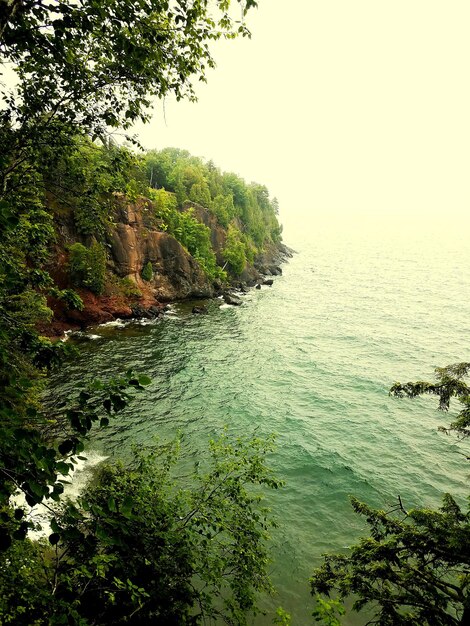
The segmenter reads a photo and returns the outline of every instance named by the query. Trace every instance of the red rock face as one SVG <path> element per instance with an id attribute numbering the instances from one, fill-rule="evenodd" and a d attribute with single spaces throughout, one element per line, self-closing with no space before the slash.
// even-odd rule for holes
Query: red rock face
<path id="1" fill-rule="evenodd" d="M 39 329 L 44 334 L 50 336 L 60 336 L 66 328 L 78 329 L 89 325 L 102 323 L 118 318 L 128 318 L 133 315 L 132 306 L 137 304 L 146 309 L 156 306 L 160 303 L 190 298 L 209 297 L 213 295 L 213 288 L 198 263 L 173 236 L 158 230 L 158 221 L 153 217 L 151 202 L 142 198 L 133 204 L 122 196 L 116 196 L 114 223 L 105 237 L 108 250 L 108 268 L 110 276 L 114 275 L 118 279 L 128 278 L 133 282 L 141 295 L 126 297 L 111 283 L 106 287 L 104 295 L 97 296 L 83 288 L 77 290 L 84 303 L 84 309 L 80 311 L 67 310 L 62 301 L 49 297 L 48 304 L 54 313 L 53 322 Z M 70 287 L 67 267 L 68 261 L 67 246 L 76 241 L 88 242 L 75 229 L 72 215 L 61 216 L 57 224 L 58 242 L 50 271 L 57 285 L 62 289 Z M 149 261 L 153 266 L 153 279 L 145 282 L 141 277 L 142 269 Z"/>
<path id="2" fill-rule="evenodd" d="M 146 214 L 150 207 L 137 207 L 133 205 L 119 204 L 116 214 L 117 222 L 108 235 L 112 270 L 121 278 L 130 278 L 142 290 L 149 284 L 142 280 L 141 273 L 144 266 L 148 261 L 152 264 L 154 275 L 150 283 L 155 298 L 166 301 L 196 297 L 208 297 L 212 295 L 212 287 L 196 260 L 192 257 L 173 236 L 151 227 L 151 221 Z"/>

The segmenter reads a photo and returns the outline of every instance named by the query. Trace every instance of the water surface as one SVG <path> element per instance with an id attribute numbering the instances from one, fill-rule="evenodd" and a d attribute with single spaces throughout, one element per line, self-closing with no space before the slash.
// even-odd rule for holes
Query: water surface
<path id="1" fill-rule="evenodd" d="M 115 375 L 130 367 L 152 376 L 152 384 L 111 427 L 94 436 L 91 446 L 96 454 L 129 455 L 133 443 L 148 442 L 155 433 L 165 439 L 181 429 L 191 450 L 203 449 L 206 441 L 226 425 L 235 433 L 277 433 L 278 448 L 270 462 L 288 485 L 269 499 L 281 525 L 273 539 L 273 579 L 279 595 L 266 606 L 282 606 L 294 615 L 293 624 L 311 624 L 312 602 L 308 593 L 308 577 L 323 552 L 344 549 L 365 532 L 364 522 L 351 511 L 348 498 L 351 493 L 375 506 L 392 506 L 398 493 L 407 506 L 438 504 L 443 492 L 449 491 L 463 498 L 466 494 L 468 469 L 456 441 L 436 430 L 451 417 L 436 411 L 433 399 L 400 400 L 387 396 L 392 382 L 431 378 L 434 367 L 470 359 L 468 344 L 470 317 L 470 256 L 463 229 L 404 223 L 349 219 L 339 222 L 319 221 L 308 233 L 293 234 L 288 243 L 298 251 L 272 286 L 250 292 L 239 309 L 209 302 L 209 315 L 191 315 L 191 304 L 175 305 L 173 314 L 153 324 L 100 327 L 92 331 L 96 338 L 81 344 L 81 355 L 51 379 L 51 399 L 72 393 L 78 380 Z M 351 618 L 344 624 L 361 624 L 364 620 Z"/>

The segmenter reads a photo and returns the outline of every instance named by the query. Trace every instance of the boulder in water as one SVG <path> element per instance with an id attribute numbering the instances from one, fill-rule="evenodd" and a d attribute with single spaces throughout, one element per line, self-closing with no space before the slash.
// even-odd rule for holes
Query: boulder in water
<path id="1" fill-rule="evenodd" d="M 225 302 L 226 303 L 233 306 L 239 306 L 242 304 L 242 300 L 239 298 L 233 295 L 233 294 L 228 293 L 223 295 L 223 298 Z"/>

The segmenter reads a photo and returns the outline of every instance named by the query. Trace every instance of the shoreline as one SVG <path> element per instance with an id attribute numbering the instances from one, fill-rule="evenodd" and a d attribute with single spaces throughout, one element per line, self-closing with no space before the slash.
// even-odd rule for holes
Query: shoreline
<path id="1" fill-rule="evenodd" d="M 229 285 L 214 285 L 211 293 L 191 293 L 183 297 L 164 299 L 155 297 L 149 288 L 140 298 L 125 297 L 105 294 L 98 296 L 85 289 L 76 289 L 84 304 L 82 311 L 67 309 L 61 301 L 52 297 L 48 298 L 48 305 L 54 313 L 51 321 L 38 326 L 38 333 L 52 341 L 64 341 L 67 332 L 79 332 L 91 327 L 119 320 L 127 321 L 152 320 L 162 318 L 168 310 L 170 305 L 182 302 L 195 302 L 220 298 L 228 305 L 238 306 L 242 303 L 235 292 L 245 293 L 254 288 L 260 289 L 264 286 L 273 286 L 273 277 L 282 275 L 281 265 L 287 262 L 295 254 L 294 250 L 282 243 L 260 256 L 251 267 L 247 267 L 239 279 L 233 279 Z M 205 313 L 205 307 L 194 305 L 192 313 L 197 314 Z"/>

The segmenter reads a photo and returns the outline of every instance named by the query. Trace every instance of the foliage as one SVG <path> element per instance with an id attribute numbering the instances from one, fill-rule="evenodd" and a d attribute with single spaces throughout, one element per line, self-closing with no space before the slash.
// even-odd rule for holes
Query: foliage
<path id="1" fill-rule="evenodd" d="M 231 225 L 228 230 L 226 242 L 223 254 L 224 259 L 228 264 L 232 273 L 236 275 L 240 275 L 245 267 L 246 263 L 245 246 L 241 239 L 239 231 Z"/>
<path id="2" fill-rule="evenodd" d="M 6 92 L 2 95 L 9 104 L 8 115 L 16 125 L 20 124 L 31 141 L 37 124 L 46 125 L 51 118 L 101 135 L 108 126 L 127 128 L 138 120 L 148 120 L 148 108 L 152 96 L 162 97 L 172 92 L 178 98 L 195 98 L 192 83 L 194 79 L 205 80 L 206 70 L 215 66 L 208 43 L 222 37 L 230 38 L 249 35 L 244 19 L 248 10 L 257 4 L 252 0 L 241 3 L 241 20 L 235 20 L 229 12 L 230 2 L 226 0 L 193 3 L 150 0 L 144 4 L 136 0 L 109 0 L 105 5 L 97 0 L 85 0 L 78 4 L 57 0 L 52 7 L 46 2 L 3 2 L 0 17 L 0 63 L 14 64 L 19 81 L 14 99 Z"/>
<path id="3" fill-rule="evenodd" d="M 146 153 L 143 163 L 144 172 L 151 187 L 160 190 L 167 190 L 174 195 L 176 206 L 182 209 L 185 202 L 192 201 L 203 206 L 213 214 L 224 228 L 232 226 L 240 231 L 240 236 L 245 236 L 248 240 L 249 245 L 257 251 L 270 242 L 279 242 L 281 238 L 281 229 L 276 217 L 279 208 L 277 200 L 270 200 L 267 187 L 254 183 L 248 184 L 234 173 L 222 173 L 211 161 L 207 162 L 191 155 L 186 151 L 173 148 L 167 148 L 161 151 L 152 150 Z"/>
<path id="4" fill-rule="evenodd" d="M 235 214 L 235 210 L 233 198 L 233 195 L 224 195 L 220 193 L 213 200 L 211 204 L 212 211 L 217 218 L 218 221 L 223 227 L 228 228 L 229 225 Z"/>
<path id="5" fill-rule="evenodd" d="M 249 614 L 257 612 L 256 603 L 258 592 L 271 590 L 267 572 L 268 558 L 266 543 L 272 522 L 267 509 L 263 507 L 260 487 L 277 488 L 281 485 L 266 464 L 266 455 L 272 448 L 272 439 L 238 439 L 231 441 L 225 434 L 210 443 L 209 458 L 196 466 L 190 481 L 178 466 L 179 442 L 144 452 L 138 451 L 131 467 L 116 463 L 105 465 L 77 504 L 69 502 L 51 522 L 53 533 L 49 539 L 54 551 L 46 549 L 42 554 L 43 576 L 36 557 L 31 564 L 37 589 L 24 599 L 24 613 L 34 616 L 38 604 L 44 610 L 38 624 L 76 623 L 85 624 L 206 624 L 221 619 L 229 624 L 247 625 Z M 17 600 L 9 593 L 4 593 L 4 615 L 14 615 Z M 3 581 L 0 574 L 0 583 L 9 589 L 9 581 Z M 49 593 L 49 605 L 43 600 Z"/>
<path id="6" fill-rule="evenodd" d="M 153 270 L 151 262 L 149 260 L 144 266 L 141 273 L 143 280 L 147 281 L 151 281 L 153 277 Z"/>
<path id="7" fill-rule="evenodd" d="M 88 248 L 77 242 L 69 247 L 70 256 L 69 261 L 69 272 L 72 283 L 79 287 L 85 287 L 91 290 L 94 294 L 100 295 L 103 291 L 105 283 L 106 271 L 106 253 L 104 247 L 96 241 Z"/>
<path id="8" fill-rule="evenodd" d="M 71 211 L 78 232 L 82 235 L 91 235 L 102 239 L 107 228 L 111 224 L 115 201 L 113 196 L 117 193 L 124 194 L 130 200 L 135 200 L 136 196 L 146 194 L 147 185 L 140 167 L 137 155 L 125 147 L 119 147 L 110 142 L 98 147 L 89 139 L 76 134 L 69 149 L 61 154 L 53 168 L 47 168 L 44 173 L 45 183 L 50 203 L 58 211 Z"/>
<path id="9" fill-rule="evenodd" d="M 339 617 L 345 614 L 345 610 L 342 604 L 338 600 L 330 599 L 325 599 L 320 596 L 316 596 L 316 607 L 312 614 L 316 622 L 320 622 L 324 624 L 324 626 L 342 626 Z"/>
<path id="10" fill-rule="evenodd" d="M 142 293 L 139 289 L 136 284 L 130 277 L 125 277 L 119 280 L 119 290 L 125 297 L 130 298 L 138 298 L 142 297 Z"/>
<path id="11" fill-rule="evenodd" d="M 176 238 L 200 264 L 203 270 L 210 279 L 219 278 L 223 280 L 226 276 L 217 265 L 215 254 L 211 244 L 210 229 L 197 219 L 193 207 L 183 211 L 177 209 L 175 195 L 160 188 L 160 190 L 151 191 L 151 197 L 154 201 L 155 215 L 160 223 L 160 227 Z"/>
<path id="12" fill-rule="evenodd" d="M 46 586 L 47 581 L 44 574 L 43 549 L 38 545 L 28 540 L 16 543 L 7 550 L 0 552 L 0 624 L 39 626 L 43 621 L 43 615 L 48 613 L 50 602 L 50 594 Z"/>
<path id="13" fill-rule="evenodd" d="M 16 402 L 22 406 L 31 383 L 26 378 L 5 389 L 1 414 L 3 427 L 0 445 L 0 551 L 8 548 L 14 540 L 23 540 L 32 524 L 26 519 L 22 507 L 12 509 L 9 498 L 18 491 L 22 492 L 28 505 L 33 506 L 47 500 L 59 501 L 64 490 L 63 479 L 73 468 L 76 458 L 84 449 L 84 438 L 95 422 L 104 427 L 109 423 L 109 419 L 125 407 L 130 398 L 128 389 L 141 389 L 151 381 L 145 376 L 136 377 L 131 370 L 124 376 L 104 384 L 96 380 L 89 389 L 80 391 L 75 400 L 54 422 L 58 442 L 49 441 L 44 432 L 52 428 L 51 420 L 46 418 L 37 407 L 27 405 L 24 416 L 15 411 Z"/>
<path id="14" fill-rule="evenodd" d="M 383 626 L 408 625 L 412 626 L 463 625 L 470 622 L 470 508 L 463 510 L 450 494 L 445 494 L 441 508 L 436 510 L 424 508 L 406 511 L 400 498 L 397 507 L 390 511 L 376 510 L 352 498 L 353 509 L 365 518 L 370 528 L 370 537 L 363 539 L 346 554 L 326 556 L 322 566 L 315 571 L 311 580 L 312 592 L 329 596 L 334 590 L 341 598 L 354 597 L 354 611 L 366 610 L 374 616 L 369 622 Z M 470 405 L 469 389 L 463 379 L 470 371 L 469 362 L 436 369 L 437 383 L 419 382 L 393 385 L 391 392 L 395 395 L 413 397 L 426 393 L 439 396 L 439 408 L 447 410 L 453 397 L 457 397 L 463 408 L 448 429 L 467 437 Z"/>
<path id="15" fill-rule="evenodd" d="M 278 607 L 276 611 L 276 615 L 273 619 L 273 623 L 282 626 L 290 626 L 291 624 L 291 615 L 285 611 L 282 607 Z"/>
<path id="16" fill-rule="evenodd" d="M 50 294 L 64 302 L 68 309 L 83 310 L 84 306 L 83 302 L 79 295 L 72 289 L 65 289 L 61 290 L 54 287 L 50 289 Z"/>
<path id="17" fill-rule="evenodd" d="M 456 398 L 462 407 L 456 419 L 450 424 L 448 428 L 440 427 L 440 430 L 447 432 L 455 432 L 459 436 L 464 438 L 470 435 L 470 388 L 464 379 L 470 373 L 470 363 L 464 362 L 435 369 L 436 377 L 436 382 L 432 383 L 420 381 L 414 383 L 410 382 L 405 384 L 395 383 L 391 389 L 391 393 L 398 397 L 406 397 L 413 398 L 422 395 L 434 395 L 439 397 L 439 409 L 446 411 L 449 409 L 451 398 Z"/>

